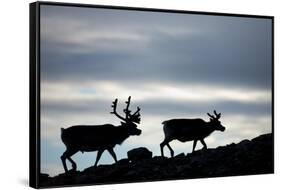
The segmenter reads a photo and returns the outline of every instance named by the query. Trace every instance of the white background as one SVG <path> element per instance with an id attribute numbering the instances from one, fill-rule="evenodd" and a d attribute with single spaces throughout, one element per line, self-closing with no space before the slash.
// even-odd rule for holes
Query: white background
<path id="1" fill-rule="evenodd" d="M 28 106 L 29 90 L 28 92 L 29 70 L 29 7 L 28 3 L 33 1 L 13 0 L 6 0 L 0 2 L 0 43 L 1 51 L 0 55 L 1 59 L 0 80 L 0 139 L 0 189 L 28 189 L 28 151 L 28 128 Z M 115 185 L 106 185 L 82 187 L 76 187 L 70 189 L 90 189 L 94 188 L 99 190 L 112 189 L 132 189 L 136 190 L 148 188 L 169 189 L 225 189 L 229 190 L 234 189 L 242 189 L 251 188 L 256 190 L 259 189 L 277 188 L 281 185 L 280 147 L 281 140 L 279 126 L 281 121 L 278 117 L 280 110 L 280 102 L 278 98 L 281 94 L 278 86 L 280 81 L 280 57 L 278 53 L 280 51 L 281 17 L 280 5 L 278 0 L 211 0 L 207 1 L 201 0 L 188 1 L 174 0 L 113 0 L 66 0 L 69 2 L 112 5 L 156 8 L 173 9 L 180 9 L 196 11 L 201 11 L 267 15 L 275 16 L 275 121 L 275 175 L 269 175 L 248 176 L 240 177 L 231 177 L 204 179 L 157 182 L 139 183 Z"/>

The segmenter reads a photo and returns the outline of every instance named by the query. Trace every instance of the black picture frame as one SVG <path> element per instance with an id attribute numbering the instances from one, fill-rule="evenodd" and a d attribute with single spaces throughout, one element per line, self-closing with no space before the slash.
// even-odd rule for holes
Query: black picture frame
<path id="1" fill-rule="evenodd" d="M 136 182 L 155 181 L 155 180 L 137 180 L 117 182 L 111 182 L 71 184 L 58 185 L 42 186 L 40 183 L 40 178 L 45 177 L 40 175 L 40 120 L 41 113 L 40 110 L 41 106 L 40 95 L 41 84 L 40 69 L 40 6 L 44 5 L 57 6 L 78 7 L 107 9 L 118 10 L 128 10 L 135 11 L 152 12 L 182 14 L 221 16 L 245 18 L 258 18 L 271 20 L 271 38 L 271 45 L 272 43 L 271 54 L 272 57 L 271 62 L 272 73 L 271 84 L 271 118 L 272 124 L 271 128 L 272 134 L 272 156 L 272 172 L 268 173 L 274 173 L 274 18 L 273 16 L 238 14 L 226 13 L 193 11 L 181 10 L 158 9 L 154 8 L 129 7 L 117 6 L 70 3 L 46 2 L 42 2 L 38 2 L 30 3 L 29 8 L 30 14 L 29 22 L 30 56 L 30 62 L 29 69 L 30 67 L 29 84 L 30 87 L 29 92 L 29 124 L 30 122 L 29 132 L 29 185 L 34 188 L 78 186 L 98 184 L 106 184 L 125 183 Z M 175 178 L 168 178 L 163 180 L 175 180 Z M 180 179 L 191 179 L 189 178 L 177 178 Z M 201 176 L 202 178 L 211 176 Z M 229 177 L 233 175 L 225 175 Z M 158 181 L 163 179 L 155 179 Z"/>

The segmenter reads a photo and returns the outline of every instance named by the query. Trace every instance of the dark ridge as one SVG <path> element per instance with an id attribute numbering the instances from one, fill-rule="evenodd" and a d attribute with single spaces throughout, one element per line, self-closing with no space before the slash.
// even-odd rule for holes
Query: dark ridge
<path id="1" fill-rule="evenodd" d="M 137 182 L 163 180 L 187 179 L 196 178 L 230 176 L 260 174 L 268 174 L 274 172 L 273 152 L 273 141 L 272 134 L 265 134 L 250 140 L 244 140 L 237 144 L 233 143 L 225 146 L 221 146 L 214 149 L 200 150 L 186 155 L 182 153 L 173 158 L 169 158 L 157 156 L 151 157 L 148 150 L 145 148 L 139 148 L 136 150 L 130 152 L 130 154 L 135 152 L 139 156 L 140 160 L 132 159 L 134 160 L 124 159 L 120 160 L 116 163 L 111 165 L 100 165 L 96 167 L 90 167 L 82 171 L 70 171 L 66 174 L 60 174 L 50 178 L 48 174 L 40 174 L 40 185 L 44 187 L 68 185 L 87 184 L 121 183 L 130 182 Z M 141 151 L 144 151 L 144 156 L 141 156 Z M 135 157 L 131 155 L 129 157 Z"/>

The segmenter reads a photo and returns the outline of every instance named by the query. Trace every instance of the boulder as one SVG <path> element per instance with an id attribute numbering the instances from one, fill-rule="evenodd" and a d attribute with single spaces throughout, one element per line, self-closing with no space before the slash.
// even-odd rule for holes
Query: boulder
<path id="1" fill-rule="evenodd" d="M 136 162 L 141 161 L 147 159 L 151 159 L 152 157 L 152 152 L 148 150 L 148 149 L 144 147 L 139 147 L 141 148 L 136 148 L 131 150 L 127 152 L 128 159 L 132 162 Z"/>
<path id="2" fill-rule="evenodd" d="M 185 156 L 185 154 L 183 153 L 181 153 L 177 155 L 173 158 L 184 158 Z"/>

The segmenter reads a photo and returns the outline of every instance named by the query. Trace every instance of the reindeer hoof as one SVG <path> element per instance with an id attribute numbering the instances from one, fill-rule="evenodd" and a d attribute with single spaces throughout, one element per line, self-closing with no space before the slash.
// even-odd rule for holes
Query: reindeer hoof
<path id="1" fill-rule="evenodd" d="M 72 173 L 77 171 L 75 167 L 75 170 L 74 168 L 70 170 L 69 169 L 68 173 Z"/>
<path id="2" fill-rule="evenodd" d="M 77 166 L 76 165 L 72 165 L 72 171 L 77 171 Z"/>

